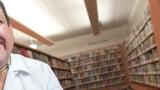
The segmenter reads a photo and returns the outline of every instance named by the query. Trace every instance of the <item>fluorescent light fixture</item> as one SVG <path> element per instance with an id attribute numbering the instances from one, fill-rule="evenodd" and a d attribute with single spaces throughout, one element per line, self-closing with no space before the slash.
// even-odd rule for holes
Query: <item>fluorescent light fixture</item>
<path id="1" fill-rule="evenodd" d="M 37 49 L 38 48 L 37 44 L 31 44 L 28 46 L 34 49 Z"/>
<path id="2" fill-rule="evenodd" d="M 102 23 L 106 22 L 110 22 L 111 17 L 112 17 L 114 12 L 113 9 L 113 4 L 115 0 L 97 0 L 97 2 L 98 6 L 97 4 L 98 10 L 98 16 L 100 21 L 102 21 Z"/>
<path id="3" fill-rule="evenodd" d="M 33 40 L 33 38 L 30 38 L 30 43 L 29 47 L 34 48 L 32 49 L 37 49 L 38 47 L 38 46 Z"/>

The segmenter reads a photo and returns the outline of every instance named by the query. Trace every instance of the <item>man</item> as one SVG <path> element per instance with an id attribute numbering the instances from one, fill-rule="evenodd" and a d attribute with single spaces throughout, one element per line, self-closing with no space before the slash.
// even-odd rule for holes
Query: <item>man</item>
<path id="1" fill-rule="evenodd" d="M 11 25 L 4 6 L 2 2 L 0 0 L 0 90 L 63 90 L 57 78 L 48 65 L 37 60 L 33 60 L 22 56 L 17 54 L 11 54 L 12 49 L 14 44 L 14 38 Z"/>

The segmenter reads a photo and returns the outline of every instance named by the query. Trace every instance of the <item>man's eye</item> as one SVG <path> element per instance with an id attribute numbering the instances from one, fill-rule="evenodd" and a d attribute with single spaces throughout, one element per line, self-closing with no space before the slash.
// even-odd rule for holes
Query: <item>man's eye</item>
<path id="1" fill-rule="evenodd" d="M 1 20 L 0 19 L 0 24 L 3 24 L 5 22 Z"/>

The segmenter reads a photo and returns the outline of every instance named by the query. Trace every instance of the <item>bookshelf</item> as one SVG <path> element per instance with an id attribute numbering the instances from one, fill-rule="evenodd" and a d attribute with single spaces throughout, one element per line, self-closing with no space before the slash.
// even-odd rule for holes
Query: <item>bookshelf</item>
<path id="1" fill-rule="evenodd" d="M 128 65 L 129 63 L 128 71 L 129 69 L 130 83 L 131 81 L 130 86 L 135 90 L 159 90 L 160 88 L 160 59 L 159 55 L 160 49 L 159 50 L 160 45 L 159 42 L 160 42 L 157 36 L 159 36 L 160 32 L 156 30 L 155 25 L 155 20 L 152 19 L 156 17 L 154 16 L 153 15 L 153 9 L 157 9 L 156 14 L 158 10 L 156 6 L 157 4 L 160 10 L 160 4 L 155 3 L 156 2 L 160 2 L 157 0 L 149 0 L 150 6 L 148 5 L 144 11 L 144 18 L 140 21 L 142 22 L 138 23 L 134 30 L 133 29 L 130 36 L 130 40 L 129 40 L 126 48 L 127 52 L 126 54 L 127 60 Z M 152 6 L 153 4 L 155 5 L 153 6 Z M 155 6 L 156 8 L 154 8 Z M 160 17 L 160 14 L 159 15 Z M 160 24 L 160 21 L 159 22 Z"/>
<path id="2" fill-rule="evenodd" d="M 126 83 L 126 75 L 124 70 L 124 66 L 122 62 L 123 61 L 124 61 L 123 57 L 124 55 L 122 52 L 122 44 L 115 44 L 117 45 L 113 45 L 106 47 L 96 49 L 78 53 L 72 55 L 64 56 L 63 58 L 69 62 L 70 62 L 71 71 L 73 76 L 73 81 L 75 85 L 75 86 L 74 90 L 106 90 L 107 87 L 107 90 L 117 90 L 122 87 L 123 87 L 124 90 L 128 88 L 128 86 Z M 109 88 L 111 87 L 115 87 L 115 89 Z"/>
<path id="3" fill-rule="evenodd" d="M 12 53 L 19 54 L 20 54 L 26 57 L 31 58 L 42 61 L 42 62 L 46 63 L 50 66 L 52 70 L 58 78 L 61 84 L 64 89 L 65 90 L 72 90 L 71 88 L 73 87 L 72 82 L 73 84 L 72 79 L 70 67 L 70 63 L 61 59 L 50 55 L 34 49 L 24 46 L 20 44 L 15 43 Z"/>

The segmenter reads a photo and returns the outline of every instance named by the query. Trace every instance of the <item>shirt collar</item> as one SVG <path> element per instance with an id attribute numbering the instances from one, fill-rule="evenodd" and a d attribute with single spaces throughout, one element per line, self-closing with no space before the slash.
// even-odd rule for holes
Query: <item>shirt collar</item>
<path id="1" fill-rule="evenodd" d="M 26 64 L 26 60 L 25 62 L 26 58 L 20 55 L 16 54 L 11 54 L 11 58 L 10 59 L 11 61 L 9 67 L 13 72 L 19 72 L 20 74 L 20 72 L 29 74 L 30 73 L 28 68 Z"/>

